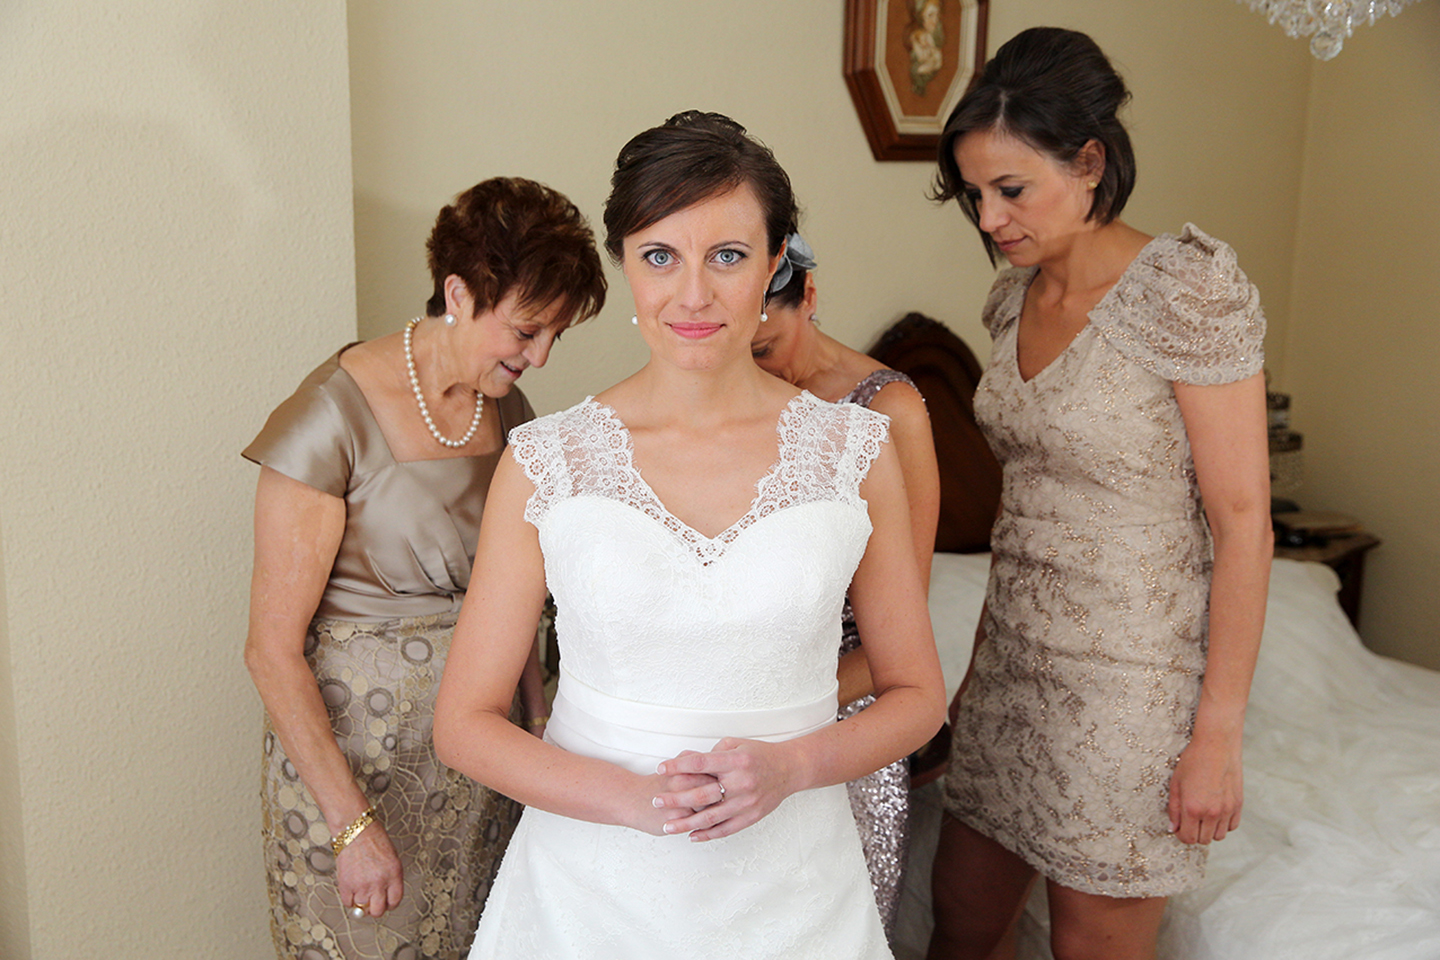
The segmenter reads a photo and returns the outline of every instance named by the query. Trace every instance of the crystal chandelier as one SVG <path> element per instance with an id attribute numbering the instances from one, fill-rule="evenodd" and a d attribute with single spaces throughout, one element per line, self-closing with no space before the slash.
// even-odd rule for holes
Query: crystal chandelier
<path id="1" fill-rule="evenodd" d="M 1372 24 L 1384 14 L 1396 15 L 1413 0 L 1243 0 L 1254 10 L 1263 13 L 1271 24 L 1279 24 L 1290 37 L 1311 36 L 1310 48 L 1313 55 L 1321 61 L 1330 60 L 1340 52 L 1344 42 L 1358 24 Z"/>

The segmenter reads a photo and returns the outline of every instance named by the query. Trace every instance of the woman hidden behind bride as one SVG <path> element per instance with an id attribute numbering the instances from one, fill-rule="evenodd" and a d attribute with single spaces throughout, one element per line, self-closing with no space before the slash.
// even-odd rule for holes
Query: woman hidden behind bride
<path id="1" fill-rule="evenodd" d="M 830 404 L 764 373 L 750 355 L 767 288 L 797 218 L 789 180 L 770 152 L 727 117 L 689 111 L 635 137 L 620 152 L 605 213 L 607 249 L 626 274 L 650 359 L 640 371 L 596 397 L 513 432 L 511 451 L 497 471 L 479 540 L 476 569 L 437 702 L 435 744 L 445 762 L 527 805 L 477 931 L 472 958 L 889 957 L 844 785 L 922 746 L 941 724 L 945 698 L 914 550 L 903 483 L 885 417 L 857 406 Z M 556 598 L 562 666 L 554 712 L 543 743 L 506 722 L 548 585 Z M 877 702 L 858 716 L 836 723 L 835 655 L 846 588 L 868 651 Z"/>

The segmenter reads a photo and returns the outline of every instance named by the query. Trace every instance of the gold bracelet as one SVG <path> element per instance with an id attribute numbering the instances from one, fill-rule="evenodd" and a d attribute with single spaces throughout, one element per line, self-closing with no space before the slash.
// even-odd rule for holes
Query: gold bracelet
<path id="1" fill-rule="evenodd" d="M 550 715 L 546 715 L 524 720 L 524 726 L 528 729 L 533 729 L 539 726 L 547 723 L 550 719 Z"/>
<path id="2" fill-rule="evenodd" d="M 376 820 L 376 808 L 372 805 L 363 812 L 336 836 L 332 840 L 332 852 L 337 856 L 370 824 Z"/>

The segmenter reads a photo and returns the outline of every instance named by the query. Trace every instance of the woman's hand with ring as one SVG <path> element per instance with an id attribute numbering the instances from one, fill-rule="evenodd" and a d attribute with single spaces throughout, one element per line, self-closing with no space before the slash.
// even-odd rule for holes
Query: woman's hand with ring
<path id="1" fill-rule="evenodd" d="M 796 789 L 794 777 L 795 765 L 786 760 L 786 745 L 725 737 L 708 753 L 686 751 L 660 765 L 660 772 L 667 775 L 695 774 L 708 776 L 713 782 L 691 791 L 656 796 L 656 805 L 668 808 L 690 807 L 695 813 L 668 821 L 663 828 L 670 833 L 688 832 L 693 841 L 703 841 L 731 835 L 758 821 L 771 812 Z"/>
<path id="2" fill-rule="evenodd" d="M 336 856 L 336 878 L 341 903 L 353 919 L 377 918 L 399 905 L 403 896 L 403 872 L 400 860 L 382 824 L 377 820 L 372 822 Z"/>
<path id="3" fill-rule="evenodd" d="M 671 821 L 694 815 L 698 808 L 715 802 L 718 793 L 715 778 L 707 775 L 684 774 L 664 775 L 658 773 L 637 778 L 644 798 L 644 808 L 635 820 L 627 825 L 655 836 L 662 836 L 675 832 L 666 827 Z M 689 798 L 690 802 L 679 800 L 672 802 L 662 802 L 662 798 Z"/>
<path id="4" fill-rule="evenodd" d="M 669 792 L 656 795 L 652 802 L 655 807 L 675 811 L 675 818 L 689 816 L 699 811 L 717 806 L 726 799 L 726 787 L 716 776 L 701 774 L 684 774 L 672 777 L 678 785 Z M 684 751 L 676 758 L 702 755 L 695 751 Z M 667 761 L 660 766 L 662 772 L 666 769 L 666 765 L 675 761 Z M 689 783 L 688 788 L 678 786 L 679 782 Z M 680 832 L 670 829 L 667 822 L 666 832 Z"/>

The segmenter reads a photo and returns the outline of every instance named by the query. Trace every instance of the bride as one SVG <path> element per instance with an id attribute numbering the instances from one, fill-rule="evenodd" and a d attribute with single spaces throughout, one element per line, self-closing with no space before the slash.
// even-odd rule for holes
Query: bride
<path id="1" fill-rule="evenodd" d="M 936 732 L 946 705 L 912 541 L 903 481 L 883 414 L 822 401 L 760 370 L 750 354 L 769 282 L 798 217 L 788 179 L 769 150 L 721 115 L 688 112 L 633 138 L 620 152 L 605 213 L 606 247 L 629 281 L 650 360 L 640 371 L 592 399 L 517 429 L 492 484 L 472 579 L 437 702 L 434 742 L 445 763 L 527 805 L 478 928 L 471 958 L 881 958 L 889 956 L 843 784 L 910 753 Z M 555 595 L 562 661 L 559 691 L 543 743 L 506 721 L 547 588 Z M 869 653 L 877 700 L 864 713 L 837 723 L 835 667 L 846 588 Z"/>

